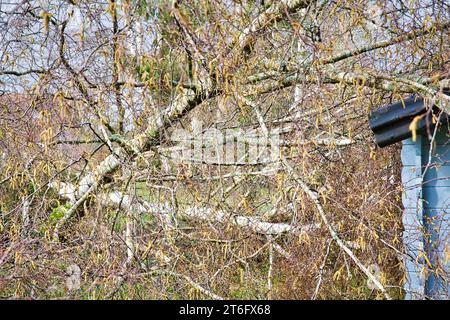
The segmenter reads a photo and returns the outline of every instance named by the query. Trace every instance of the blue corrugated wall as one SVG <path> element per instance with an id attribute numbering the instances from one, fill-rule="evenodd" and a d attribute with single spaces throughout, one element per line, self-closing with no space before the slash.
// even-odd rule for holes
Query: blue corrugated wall
<path id="1" fill-rule="evenodd" d="M 450 147 L 448 126 L 442 126 L 436 136 L 430 158 L 430 143 L 425 137 L 419 136 L 415 142 L 410 139 L 404 141 L 401 156 L 403 166 L 402 171 L 402 179 L 404 190 L 402 199 L 405 210 L 403 220 L 405 230 L 403 237 L 405 248 L 405 264 L 407 275 L 407 280 L 405 285 L 406 299 L 421 299 L 425 298 L 438 299 L 448 299 L 450 295 L 450 286 L 448 279 L 450 268 L 450 250 L 449 246 L 450 224 Z"/>

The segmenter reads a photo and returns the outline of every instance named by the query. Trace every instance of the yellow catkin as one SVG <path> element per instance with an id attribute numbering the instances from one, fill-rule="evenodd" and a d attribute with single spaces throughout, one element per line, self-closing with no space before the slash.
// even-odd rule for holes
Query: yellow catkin
<path id="1" fill-rule="evenodd" d="M 49 24 L 51 16 L 52 15 L 48 12 L 45 11 L 41 13 L 41 17 L 43 18 L 44 26 L 44 31 L 47 32 L 48 32 L 49 28 Z"/>
<path id="2" fill-rule="evenodd" d="M 422 117 L 422 115 L 419 115 L 414 118 L 409 127 L 409 129 L 412 133 L 412 140 L 415 142 L 417 138 L 417 125 L 420 120 Z"/>

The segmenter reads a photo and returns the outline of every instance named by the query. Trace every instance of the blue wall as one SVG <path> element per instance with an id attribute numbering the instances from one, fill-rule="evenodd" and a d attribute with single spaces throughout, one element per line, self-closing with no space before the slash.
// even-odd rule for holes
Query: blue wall
<path id="1" fill-rule="evenodd" d="M 450 268 L 450 181 L 450 155 L 449 126 L 443 125 L 437 134 L 430 159 L 430 143 L 426 137 L 419 136 L 415 142 L 410 139 L 404 141 L 401 156 L 403 166 L 402 171 L 402 181 L 404 189 L 402 198 L 405 212 L 403 217 L 404 229 L 403 241 L 405 246 L 405 264 L 407 275 L 405 287 L 407 299 L 421 299 L 425 298 L 438 299 L 448 299 L 450 295 L 450 286 L 448 279 Z"/>

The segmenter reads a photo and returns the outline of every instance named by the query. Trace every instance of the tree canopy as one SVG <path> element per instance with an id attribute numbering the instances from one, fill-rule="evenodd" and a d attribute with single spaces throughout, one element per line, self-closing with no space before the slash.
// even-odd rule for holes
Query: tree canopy
<path id="1" fill-rule="evenodd" d="M 427 104 L 450 114 L 450 98 L 442 92 L 450 86 L 450 4 L 444 0 L 350 0 L 346 1 L 272 0 L 134 0 L 0 1 L 0 297 L 149 298 L 228 298 L 247 299 L 402 298 L 404 291 L 400 165 L 398 145 L 379 150 L 373 142 L 366 118 L 371 110 L 413 94 L 423 95 Z"/>

